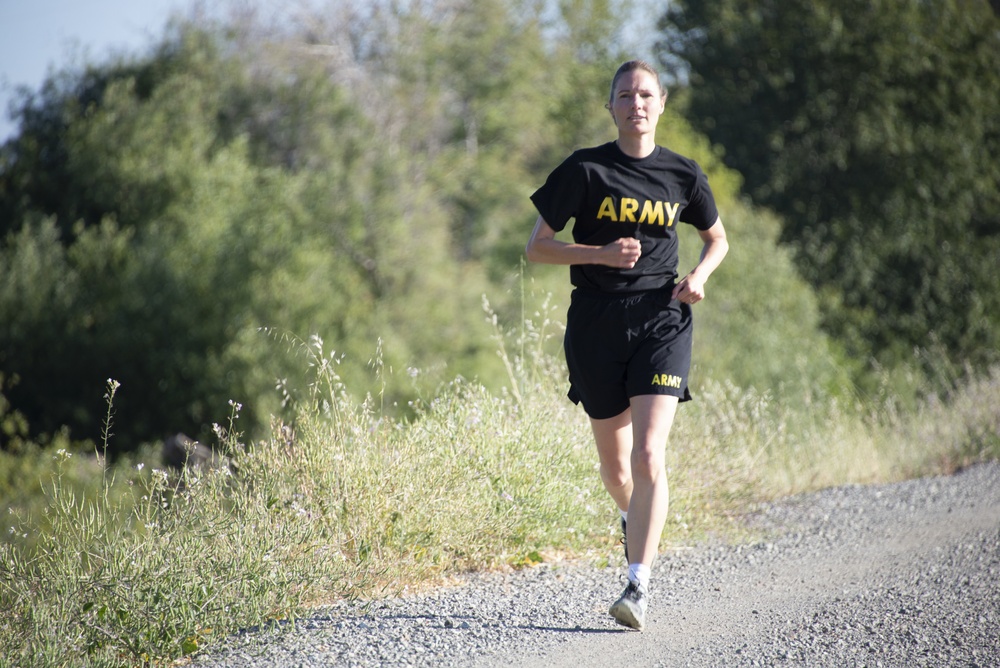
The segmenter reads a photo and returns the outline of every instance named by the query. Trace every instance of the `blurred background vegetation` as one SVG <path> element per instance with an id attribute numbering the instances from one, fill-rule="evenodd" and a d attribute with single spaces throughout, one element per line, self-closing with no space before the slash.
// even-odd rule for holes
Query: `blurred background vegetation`
<path id="1" fill-rule="evenodd" d="M 484 294 L 502 319 L 520 321 L 541 294 L 564 306 L 569 291 L 564 268 L 522 265 L 522 249 L 535 215 L 527 197 L 569 150 L 614 138 L 604 105 L 610 73 L 641 44 L 628 36 L 642 31 L 672 90 L 658 142 L 697 159 L 708 173 L 732 237 L 732 251 L 699 315 L 696 383 L 727 381 L 796 402 L 822 389 L 834 396 L 890 392 L 909 403 L 990 370 L 1000 351 L 1000 298 L 995 271 L 1000 259 L 1000 20 L 987 2 L 676 2 L 666 5 L 657 23 L 635 24 L 647 4 L 630 0 L 471 0 L 355 3 L 337 0 L 277 16 L 242 2 L 226 13 L 180 15 L 146 52 L 102 62 L 68 63 L 37 90 L 24 90 L 13 112 L 21 130 L 0 148 L 0 447 L 14 455 L 29 443 L 90 446 L 100 438 L 106 379 L 121 381 L 109 455 L 133 452 L 181 431 L 206 442 L 234 399 L 244 405 L 243 428 L 264 434 L 272 417 L 287 417 L 303 387 L 297 342 L 318 334 L 338 356 L 345 384 L 405 413 L 409 403 L 461 375 L 498 390 L 506 380 L 481 305 Z M 371 381 L 376 350 L 381 364 L 397 372 Z M 697 237 L 688 235 L 684 263 L 693 263 Z"/>
<path id="2" fill-rule="evenodd" d="M 98 62 L 69 62 L 36 90 L 24 90 L 13 112 L 20 129 L 0 150 L 0 610 L 0 655 L 19 665 L 163 665 L 241 630 L 292 617 L 314 604 L 397 592 L 418 581 L 470 569 L 520 567 L 568 553 L 607 566 L 620 561 L 617 516 L 600 485 L 586 417 L 566 399 L 560 331 L 570 290 L 566 268 L 524 264 L 523 248 L 536 217 L 528 196 L 572 149 L 614 139 L 604 100 L 616 65 L 638 54 L 659 64 L 672 93 L 657 141 L 701 163 L 719 202 L 732 247 L 697 311 L 693 402 L 680 411 L 667 453 L 672 502 L 664 541 L 677 545 L 734 529 L 733 518 L 759 500 L 845 482 L 876 482 L 951 470 L 1000 454 L 1000 69 L 1000 20 L 995 7 L 981 1 L 677 1 L 656 8 L 649 0 L 331 0 L 269 12 L 267 3 L 233 2 L 179 16 L 145 52 Z M 219 451 L 212 465 L 168 470 L 160 445 L 181 432 Z M 682 272 L 697 262 L 698 235 L 681 225 Z"/>

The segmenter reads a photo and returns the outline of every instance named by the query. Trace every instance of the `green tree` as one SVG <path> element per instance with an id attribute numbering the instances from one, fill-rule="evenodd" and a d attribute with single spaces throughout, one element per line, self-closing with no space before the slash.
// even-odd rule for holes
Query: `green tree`
<path id="1" fill-rule="evenodd" d="M 306 361 L 289 359 L 297 350 L 283 338 L 320 335 L 344 362 L 341 373 L 362 391 L 381 337 L 385 368 L 423 366 L 473 375 L 483 371 L 488 335 L 479 300 L 488 286 L 480 271 L 455 260 L 449 231 L 453 223 L 425 155 L 383 136 L 391 121 L 374 115 L 320 69 L 301 62 L 270 77 L 255 75 L 252 64 L 221 53 L 219 38 L 185 27 L 147 63 L 91 69 L 41 100 L 29 100 L 22 113 L 56 120 L 32 126 L 5 148 L 0 261 L 0 369 L 21 379 L 9 395 L 37 431 L 51 432 L 67 424 L 77 438 L 97 437 L 103 409 L 99 395 L 108 376 L 123 382 L 118 401 L 118 443 L 127 448 L 180 429 L 203 437 L 212 421 L 222 421 L 230 398 L 256 410 L 261 423 L 275 406 L 275 378 L 295 388 L 295 368 L 305 373 Z M 413 391 L 409 375 L 400 373 L 380 389 L 391 401 Z M 58 171 L 49 170 L 38 156 L 60 155 Z M 264 326 L 282 341 L 269 341 L 257 331 Z M 290 112 L 294 121 L 267 122 Z M 394 94 L 385 86 L 366 92 Z"/>
<path id="2" fill-rule="evenodd" d="M 306 382 L 307 360 L 296 356 L 314 333 L 340 361 L 337 371 L 350 389 L 400 405 L 458 375 L 479 378 L 498 389 L 505 376 L 480 303 L 485 293 L 505 323 L 522 319 L 520 296 L 534 291 L 516 286 L 524 244 L 535 218 L 528 195 L 569 149 L 612 139 L 615 131 L 604 107 L 611 73 L 628 46 L 617 42 L 626 1 L 578 0 L 563 2 L 378 2 L 363 7 L 348 1 L 297 25 L 228 24 L 209 29 L 178 25 L 145 57 L 59 73 L 21 107 L 24 132 L 2 148 L 0 187 L 0 375 L 20 378 L 6 395 L 35 431 L 52 432 L 67 424 L 74 438 L 97 438 L 105 408 L 100 397 L 107 377 L 119 380 L 114 447 L 127 449 L 180 430 L 205 438 L 212 422 L 225 422 L 229 399 L 244 404 L 243 429 L 263 427 Z M 670 118 L 664 143 L 700 159 L 724 204 L 735 199 L 736 181 L 707 143 L 678 119 Z M 539 293 L 567 289 L 563 268 L 532 267 L 525 275 Z M 770 382 L 772 371 L 739 376 Z"/>
<path id="3" fill-rule="evenodd" d="M 231 343 L 247 330 L 254 331 L 262 318 L 255 289 L 262 278 L 282 262 L 288 249 L 271 242 L 295 221 L 294 183 L 280 174 L 252 169 L 240 141 L 218 150 L 212 148 L 211 114 L 200 113 L 206 97 L 201 82 L 183 76 L 167 81 L 145 101 L 137 99 L 131 78 L 109 86 L 100 105 L 66 130 L 68 172 L 74 174 L 73 188 L 97 193 L 119 191 L 119 197 L 107 196 L 114 206 L 96 225 L 78 218 L 67 241 L 55 214 L 29 221 L 7 237 L 1 253 L 5 270 L 0 288 L 1 367 L 22 379 L 9 395 L 35 429 L 51 433 L 66 424 L 76 438 L 97 438 L 103 413 L 101 392 L 108 377 L 122 382 L 116 431 L 125 448 L 181 430 L 200 436 L 212 421 L 223 421 L 230 398 L 242 402 L 259 395 L 263 388 L 250 382 L 248 371 L 258 361 L 235 355 Z"/>
<path id="4" fill-rule="evenodd" d="M 726 163 L 741 172 L 753 201 L 777 211 L 783 219 L 782 239 L 795 247 L 799 271 L 821 291 L 825 326 L 847 343 L 854 354 L 892 364 L 911 358 L 913 348 L 933 348 L 955 360 L 987 361 L 1000 351 L 1000 297 L 993 274 L 1000 251 L 1000 110 L 1000 22 L 985 1 L 889 2 L 721 1 L 684 0 L 669 8 L 661 24 L 666 38 L 661 45 L 665 62 L 686 64 L 690 87 L 687 114 L 693 125 L 725 148 Z"/>

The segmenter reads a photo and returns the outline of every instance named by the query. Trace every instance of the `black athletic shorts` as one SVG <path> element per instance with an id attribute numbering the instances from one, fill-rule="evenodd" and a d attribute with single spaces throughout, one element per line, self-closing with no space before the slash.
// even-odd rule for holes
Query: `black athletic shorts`
<path id="1" fill-rule="evenodd" d="M 564 348 L 569 372 L 570 388 L 568 396 L 574 403 L 581 404 L 590 418 L 603 419 L 617 416 L 630 406 L 630 397 L 653 394 L 676 396 L 682 401 L 689 401 L 688 376 L 691 360 L 693 322 L 690 306 L 671 299 L 671 287 L 660 290 L 624 295 L 609 294 L 575 289 L 568 312 Z"/>

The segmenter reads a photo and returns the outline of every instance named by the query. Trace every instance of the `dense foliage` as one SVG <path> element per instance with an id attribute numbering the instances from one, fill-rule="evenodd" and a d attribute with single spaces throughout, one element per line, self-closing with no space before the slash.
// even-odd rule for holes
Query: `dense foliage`
<path id="1" fill-rule="evenodd" d="M 525 191 L 568 140 L 584 142 L 607 130 L 602 109 L 574 88 L 594 71 L 608 72 L 616 59 L 595 43 L 588 59 L 565 59 L 557 78 L 538 64 L 560 60 L 557 52 L 542 52 L 541 21 L 531 6 L 476 0 L 441 13 L 430 3 L 413 3 L 404 11 L 381 5 L 363 14 L 349 5 L 302 28 L 276 29 L 253 21 L 216 26 L 178 25 L 149 55 L 57 73 L 20 106 L 21 133 L 3 147 L 0 171 L 0 368 L 11 382 L 6 394 L 36 432 L 51 433 L 66 424 L 78 438 L 97 438 L 106 378 L 120 380 L 117 444 L 131 444 L 182 430 L 201 437 L 233 399 L 246 403 L 248 420 L 262 423 L 301 388 L 287 375 L 300 341 L 318 333 L 344 357 L 344 376 L 357 380 L 380 347 L 387 367 L 419 366 L 424 389 L 458 373 L 489 378 L 499 367 L 488 344 L 481 294 L 515 276 L 531 214 Z M 608 2 L 582 4 L 565 24 L 574 36 L 610 15 Z M 417 391 L 405 373 L 380 390 L 385 401 L 403 400 Z M 558 115 L 582 101 L 571 124 Z"/>
<path id="2" fill-rule="evenodd" d="M 823 301 L 826 327 L 863 359 L 873 355 L 888 366 L 909 359 L 914 348 L 930 349 L 951 359 L 981 364 L 995 358 L 1000 347 L 1000 292 L 996 288 L 995 268 L 1000 257 L 1000 73 L 1000 19 L 984 0 L 904 1 L 809 1 L 685 0 L 673 4 L 662 20 L 664 57 L 692 81 L 687 115 L 694 126 L 726 149 L 725 162 L 745 176 L 746 189 L 756 203 L 772 208 L 783 218 L 783 239 L 796 249 L 798 270 L 817 288 Z"/>
<path id="3" fill-rule="evenodd" d="M 321 12 L 282 22 L 251 13 L 226 20 L 176 23 L 147 54 L 66 68 L 23 96 L 16 113 L 21 132 L 0 148 L 0 391 L 18 425 L 0 431 L 0 448 L 18 439 L 53 441 L 64 426 L 74 441 L 101 436 L 106 379 L 120 380 L 111 450 L 129 450 L 181 430 L 206 441 L 233 401 L 243 404 L 243 428 L 266 433 L 270 416 L 289 416 L 306 388 L 298 356 L 314 334 L 335 351 L 346 383 L 398 413 L 459 374 L 497 390 L 504 377 L 481 304 L 484 294 L 504 321 L 520 321 L 550 295 L 561 312 L 568 290 L 564 267 L 522 266 L 522 248 L 535 216 L 527 196 L 571 148 L 608 140 L 614 133 L 604 108 L 609 75 L 632 47 L 619 36 L 633 4 L 625 0 L 427 2 L 332 3 Z M 977 14 L 936 32 L 924 9 L 871 6 L 866 24 L 854 14 L 802 6 L 800 30 L 777 29 L 798 19 L 767 3 L 737 16 L 690 2 L 670 14 L 665 33 L 691 65 L 693 88 L 673 91 L 658 141 L 698 160 L 709 175 L 734 243 L 703 311 L 695 383 L 714 377 L 800 399 L 817 387 L 846 388 L 844 357 L 818 327 L 821 319 L 863 362 L 873 350 L 889 361 L 938 341 L 958 360 L 987 358 L 997 347 L 997 291 L 985 287 L 997 253 L 997 163 L 983 160 L 996 146 L 995 90 L 987 56 L 996 43 L 990 16 Z M 927 42 L 926 58 L 906 60 L 890 20 L 912 22 L 907 39 Z M 795 247 L 799 270 L 820 288 L 819 298 L 805 286 L 777 239 L 778 230 Z M 777 219 L 739 203 L 741 180 L 752 197 L 783 215 Z M 683 241 L 686 264 L 696 261 L 697 237 Z M 965 39 L 954 55 L 939 45 Z"/>

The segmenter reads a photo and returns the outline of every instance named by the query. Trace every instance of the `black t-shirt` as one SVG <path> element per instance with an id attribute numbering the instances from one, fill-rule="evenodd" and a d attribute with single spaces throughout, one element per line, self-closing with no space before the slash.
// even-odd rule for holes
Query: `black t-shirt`
<path id="1" fill-rule="evenodd" d="M 688 223 L 701 230 L 709 229 L 718 219 L 718 211 L 705 174 L 694 161 L 658 145 L 648 157 L 637 159 L 623 154 L 615 141 L 603 145 L 576 151 L 554 170 L 531 198 L 539 213 L 553 230 L 561 232 L 571 218 L 575 218 L 573 237 L 576 243 L 602 246 L 624 236 L 641 239 L 642 255 L 632 269 L 621 269 L 599 265 L 570 265 L 570 277 L 573 285 L 580 288 L 610 292 L 629 292 L 662 288 L 673 284 L 677 279 L 678 247 L 676 228 L 678 222 Z"/>

